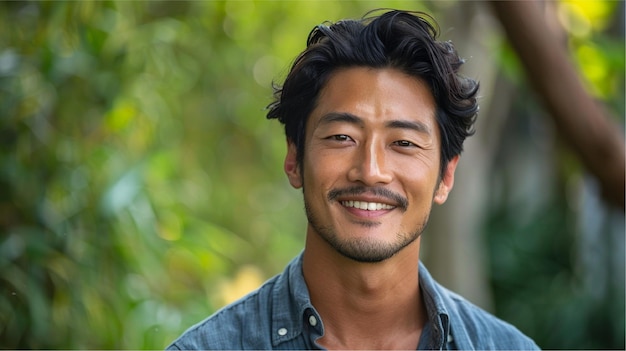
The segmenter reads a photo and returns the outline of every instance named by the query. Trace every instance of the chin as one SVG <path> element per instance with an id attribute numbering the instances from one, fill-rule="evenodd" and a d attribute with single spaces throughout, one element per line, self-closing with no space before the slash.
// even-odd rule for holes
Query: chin
<path id="1" fill-rule="evenodd" d="M 404 240 L 393 242 L 384 242 L 368 238 L 355 238 L 348 240 L 338 240 L 336 238 L 325 238 L 328 243 L 340 254 L 345 257 L 354 261 L 364 263 L 377 263 L 390 259 L 410 244 L 417 238 L 404 238 Z"/>

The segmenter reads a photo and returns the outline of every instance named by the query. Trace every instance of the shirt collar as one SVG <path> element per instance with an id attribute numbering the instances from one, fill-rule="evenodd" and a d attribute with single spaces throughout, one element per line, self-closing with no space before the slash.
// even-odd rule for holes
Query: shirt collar
<path id="1" fill-rule="evenodd" d="M 306 285 L 302 271 L 302 252 L 287 265 L 284 273 L 278 276 L 273 289 L 272 324 L 272 344 L 275 348 L 280 343 L 296 338 L 303 333 L 304 321 L 312 315 L 320 321 L 321 335 L 323 335 L 323 327 L 319 316 L 311 303 L 308 289 Z M 429 349 L 445 349 L 445 343 L 452 340 L 449 332 L 450 328 L 449 314 L 434 280 L 423 264 L 419 261 L 419 282 L 432 331 L 432 339 L 429 343 Z"/>
<path id="2" fill-rule="evenodd" d="M 292 260 L 288 265 L 284 273 L 279 276 L 274 286 L 273 292 L 272 321 L 272 344 L 275 348 L 278 344 L 297 337 L 302 333 L 303 325 L 303 319 L 307 310 L 315 311 L 310 300 L 310 296 L 302 272 L 302 253 Z"/>
<path id="3" fill-rule="evenodd" d="M 446 349 L 445 343 L 453 341 L 450 332 L 450 324 L 449 313 L 447 309 L 443 298 L 437 286 L 437 284 L 421 261 L 419 263 L 419 282 L 424 302 L 426 306 L 429 322 L 432 328 L 432 337 L 430 349 Z"/>

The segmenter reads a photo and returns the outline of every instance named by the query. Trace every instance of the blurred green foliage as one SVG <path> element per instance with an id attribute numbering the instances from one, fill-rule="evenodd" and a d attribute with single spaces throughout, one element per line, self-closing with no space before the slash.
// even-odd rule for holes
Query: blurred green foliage
<path id="1" fill-rule="evenodd" d="M 83 349 L 161 349 L 192 324 L 277 272 L 302 248 L 305 221 L 299 192 L 292 190 L 282 173 L 284 137 L 279 123 L 266 121 L 264 108 L 271 100 L 271 82 L 281 80 L 294 56 L 304 48 L 306 36 L 315 23 L 360 16 L 375 5 L 368 1 L 293 1 L 168 1 L 56 2 L 0 2 L 0 348 Z M 513 226 L 510 212 L 495 211 L 489 233 L 534 231 L 540 234 L 569 221 L 558 214 L 567 204 L 560 204 L 541 231 Z M 624 69 L 623 51 L 594 50 L 605 42 L 600 41 L 590 49 L 578 48 L 581 65 L 600 56 L 608 68 Z M 402 1 L 376 2 L 375 7 L 418 8 L 438 14 L 450 5 L 429 2 L 417 5 Z M 595 79 L 598 94 L 623 93 L 623 81 L 604 86 L 605 79 Z M 539 336 L 543 330 L 535 315 L 518 322 Z M 491 238 L 499 259 L 511 253 L 501 238 Z M 533 296 L 522 296 L 500 310 L 533 301 Z M 511 261 L 509 271 L 495 271 L 496 279 L 519 268 L 519 261 Z M 619 347 L 618 340 L 607 343 L 592 343 L 588 346 Z M 575 347 L 558 340 L 548 345 Z M 602 77 L 603 73 L 589 69 L 591 77 Z M 524 271 L 516 279 L 527 279 Z"/>
<path id="2" fill-rule="evenodd" d="M 571 151 L 565 147 L 550 124 L 545 123 L 548 118 L 525 83 L 525 78 L 510 48 L 505 45 L 501 51 L 501 63 L 507 76 L 517 87 L 515 100 L 508 110 L 509 116 L 503 131 L 504 138 L 497 149 L 489 214 L 485 226 L 496 315 L 512 323 L 529 335 L 544 349 L 625 349 L 625 308 L 624 211 L 608 207 L 599 200 L 599 186 L 584 170 Z M 625 92 L 624 1 L 609 1 L 566 0 L 553 3 L 556 17 L 565 30 L 572 59 L 591 95 L 604 105 L 608 115 L 623 132 L 625 112 Z"/>
<path id="3" fill-rule="evenodd" d="M 282 172 L 284 137 L 279 123 L 266 121 L 264 108 L 271 100 L 271 82 L 282 77 L 296 53 L 304 48 L 306 36 L 314 24 L 343 17 L 358 17 L 371 7 L 370 3 L 346 2 L 153 1 L 83 2 L 0 2 L 0 269 L 0 348 L 162 349 L 185 329 L 255 283 L 277 273 L 303 247 L 304 219 L 299 193 L 291 189 Z M 239 277 L 241 289 L 228 277 Z"/>

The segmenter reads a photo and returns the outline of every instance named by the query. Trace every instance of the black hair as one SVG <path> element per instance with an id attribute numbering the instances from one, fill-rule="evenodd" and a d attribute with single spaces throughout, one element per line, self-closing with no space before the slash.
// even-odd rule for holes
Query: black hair
<path id="1" fill-rule="evenodd" d="M 478 110 L 477 95 L 479 85 L 477 81 L 460 75 L 458 71 L 464 60 L 460 58 L 451 42 L 437 41 L 438 26 L 432 17 L 422 12 L 392 10 L 378 16 L 367 17 L 371 12 L 359 20 L 344 20 L 331 24 L 327 23 L 316 26 L 309 34 L 306 48 L 295 60 L 282 86 L 274 85 L 274 100 L 268 107 L 267 119 L 277 118 L 284 126 L 287 139 L 296 145 L 298 166 L 302 166 L 306 123 L 317 102 L 320 92 L 336 69 L 351 67 L 394 68 L 427 83 L 436 103 L 436 118 L 441 136 L 441 151 L 440 176 L 442 176 L 449 161 L 462 152 L 464 139 L 474 133 L 473 127 Z"/>

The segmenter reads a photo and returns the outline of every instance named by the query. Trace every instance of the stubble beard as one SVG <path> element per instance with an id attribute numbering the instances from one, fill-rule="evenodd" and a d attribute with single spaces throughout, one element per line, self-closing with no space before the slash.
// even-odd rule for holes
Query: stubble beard
<path id="1" fill-rule="evenodd" d="M 343 239 L 338 236 L 335 229 L 331 226 L 323 225 L 309 204 L 305 196 L 304 202 L 306 214 L 309 224 L 317 234 L 339 253 L 345 257 L 358 262 L 365 263 L 376 263 L 381 262 L 390 258 L 418 239 L 427 225 L 429 216 L 427 215 L 419 226 L 411 232 L 399 232 L 395 234 L 395 240 L 391 242 L 383 242 L 370 238 L 355 238 Z M 369 222 L 360 222 L 359 225 L 363 226 L 364 230 L 379 225 L 379 223 Z"/>

